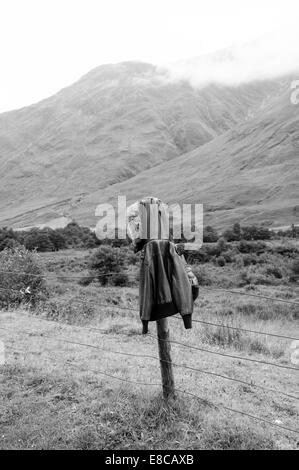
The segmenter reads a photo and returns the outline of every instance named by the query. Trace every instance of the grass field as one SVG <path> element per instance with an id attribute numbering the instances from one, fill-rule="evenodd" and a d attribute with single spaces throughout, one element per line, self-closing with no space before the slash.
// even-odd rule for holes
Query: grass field
<path id="1" fill-rule="evenodd" d="M 276 338 L 198 323 L 194 323 L 192 330 L 185 330 L 181 319 L 169 319 L 171 339 L 185 344 L 240 358 L 231 358 L 196 350 L 177 344 L 171 344 L 176 388 L 197 395 L 200 400 L 178 391 L 177 399 L 166 405 L 162 399 L 155 324 L 150 324 L 150 336 L 142 336 L 138 310 L 138 287 L 102 287 L 98 285 L 81 286 L 74 280 L 64 281 L 52 279 L 54 273 L 67 275 L 84 272 L 86 251 L 43 255 L 52 292 L 51 298 L 46 304 L 32 312 L 22 308 L 0 312 L 0 337 L 6 347 L 6 364 L 1 367 L 0 384 L 0 448 L 5 449 L 71 449 L 296 449 L 298 435 L 225 409 L 223 406 L 244 412 L 288 428 L 296 429 L 298 420 L 297 401 L 275 392 L 265 391 L 253 385 L 260 385 L 295 395 L 298 388 L 298 372 L 261 363 L 242 361 L 246 358 L 294 367 L 290 359 L 291 340 Z M 298 308 L 287 304 L 229 293 L 202 286 L 194 311 L 194 319 L 283 335 L 295 336 L 298 325 Z M 274 286 L 256 286 L 254 290 L 238 289 L 241 291 L 298 301 L 298 289 L 283 284 Z M 204 372 L 211 372 L 247 382 L 249 385 L 210 375 Z M 197 368 L 202 372 L 187 369 L 182 366 Z M 141 385 L 129 381 L 146 383 Z"/>

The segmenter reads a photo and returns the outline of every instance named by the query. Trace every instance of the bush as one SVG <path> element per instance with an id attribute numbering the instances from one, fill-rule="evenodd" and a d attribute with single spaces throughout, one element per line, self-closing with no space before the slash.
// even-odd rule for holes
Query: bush
<path id="1" fill-rule="evenodd" d="M 192 265 L 192 270 L 196 277 L 197 277 L 199 284 L 200 285 L 211 285 L 212 283 L 212 282 L 205 269 L 203 266 L 195 265 L 193 267 Z"/>
<path id="2" fill-rule="evenodd" d="M 25 303 L 33 307 L 39 301 L 47 298 L 47 291 L 40 260 L 37 253 L 28 251 L 24 246 L 11 249 L 6 249 L 0 253 L 0 308 L 7 308 Z"/>
<path id="3" fill-rule="evenodd" d="M 95 275 L 91 273 L 88 274 L 83 276 L 79 279 L 78 284 L 82 286 L 87 286 L 91 284 L 94 280 L 95 279 Z"/>
<path id="4" fill-rule="evenodd" d="M 292 272 L 296 275 L 299 275 L 299 260 L 296 260 L 292 263 L 291 268 Z"/>
<path id="5" fill-rule="evenodd" d="M 262 242 L 255 242 L 245 241 L 243 240 L 239 242 L 237 246 L 238 250 L 242 253 L 258 253 L 256 254 L 262 253 L 267 249 L 266 244 Z"/>
<path id="6" fill-rule="evenodd" d="M 111 282 L 114 286 L 124 287 L 129 285 L 129 278 L 128 274 L 123 272 L 112 277 Z"/>
<path id="7" fill-rule="evenodd" d="M 257 264 L 257 259 L 255 255 L 249 254 L 244 254 L 242 258 L 244 267 L 245 266 L 248 266 L 252 264 L 253 265 Z"/>
<path id="8" fill-rule="evenodd" d="M 225 266 L 226 262 L 224 257 L 222 256 L 220 256 L 217 258 L 217 262 L 218 266 L 223 267 Z"/>
<path id="9" fill-rule="evenodd" d="M 273 266 L 268 266 L 266 269 L 266 274 L 272 276 L 273 276 L 278 279 L 282 279 L 283 277 L 283 275 L 281 269 L 276 266 L 272 265 Z"/>
<path id="10" fill-rule="evenodd" d="M 232 263 L 234 258 L 233 252 L 231 250 L 228 252 L 223 253 L 223 255 L 222 255 L 226 262 L 227 263 Z"/>
<path id="11" fill-rule="evenodd" d="M 219 237 L 216 230 L 212 227 L 210 226 L 208 226 L 204 228 L 203 233 L 203 242 L 206 243 L 212 243 L 217 242 Z"/>
<path id="12" fill-rule="evenodd" d="M 112 283 L 114 276 L 112 273 L 118 274 L 123 273 L 125 263 L 126 259 L 126 254 L 122 249 L 110 246 L 111 245 L 102 245 L 92 257 L 90 261 L 89 267 L 95 274 L 98 278 L 99 282 L 103 285 L 107 285 L 110 279 Z"/>
<path id="13" fill-rule="evenodd" d="M 223 237 L 229 242 L 238 241 L 242 239 L 247 241 L 254 240 L 269 240 L 272 235 L 271 231 L 267 228 L 253 225 L 251 226 L 245 226 L 241 227 L 239 223 L 235 223 L 232 229 L 228 229 L 223 232 Z"/>
<path id="14" fill-rule="evenodd" d="M 264 271 L 258 269 L 257 270 L 255 266 L 249 266 L 249 267 L 240 271 L 240 279 L 239 285 L 240 287 L 246 285 L 269 285 L 273 284 L 273 279 L 272 277 L 267 275 Z"/>
<path id="15" fill-rule="evenodd" d="M 222 254 L 225 250 L 226 252 L 227 246 L 227 244 L 225 239 L 224 238 L 220 238 L 217 243 L 217 247 L 219 254 Z"/>
<path id="16" fill-rule="evenodd" d="M 263 227 L 259 227 L 252 225 L 254 226 L 246 226 L 242 227 L 241 234 L 242 232 L 242 238 L 246 240 L 269 240 L 271 237 L 271 231 L 267 228 Z"/>
<path id="17" fill-rule="evenodd" d="M 9 228 L 5 227 L 1 229 L 0 230 L 0 251 L 4 250 L 6 248 L 13 248 L 19 245 L 20 245 L 19 240 L 18 233 L 13 231 L 12 229 L 7 229 Z"/>
<path id="18" fill-rule="evenodd" d="M 224 239 L 228 242 L 238 241 L 239 239 L 233 231 L 234 230 L 228 229 L 224 231 L 222 235 Z"/>
<path id="19" fill-rule="evenodd" d="M 222 254 L 222 251 L 226 249 L 226 245 L 224 240 L 220 238 L 219 243 L 207 243 L 203 245 L 200 249 L 192 251 L 187 250 L 182 252 L 184 255 L 188 263 L 192 264 L 197 262 L 206 263 L 214 259 Z"/>
<path id="20" fill-rule="evenodd" d="M 59 230 L 64 239 L 68 247 L 80 247 L 93 248 L 102 243 L 97 238 L 95 233 L 91 231 L 88 227 L 83 227 L 79 226 L 76 222 L 71 222 L 64 228 Z"/>
<path id="21" fill-rule="evenodd" d="M 40 252 L 55 251 L 55 247 L 51 239 L 47 230 L 33 229 L 23 235 L 23 242 L 25 247 L 29 250 L 35 250 Z"/>

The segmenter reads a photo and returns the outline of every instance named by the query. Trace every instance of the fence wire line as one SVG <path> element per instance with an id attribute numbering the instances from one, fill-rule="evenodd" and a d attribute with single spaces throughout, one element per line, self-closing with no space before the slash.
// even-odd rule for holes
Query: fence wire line
<path id="1" fill-rule="evenodd" d="M 83 275 L 85 276 L 68 275 L 50 274 L 48 275 L 36 274 L 28 272 L 14 271 L 2 271 L 1 269 L 0 274 L 14 274 L 22 276 L 38 277 L 37 278 L 48 280 L 46 279 L 64 279 L 68 280 L 68 279 L 72 280 L 77 279 L 77 280 L 84 279 L 90 279 L 91 277 L 98 278 L 96 277 L 101 277 L 117 275 L 121 275 L 125 272 L 115 272 L 99 273 L 92 275 Z M 127 275 L 136 277 L 137 276 L 132 273 L 124 273 Z"/>
<path id="2" fill-rule="evenodd" d="M 258 331 L 251 330 L 239 327 L 235 327 L 228 325 L 221 324 L 209 322 L 204 321 L 195 319 L 192 318 L 192 323 L 202 323 L 209 324 L 215 326 L 224 327 L 242 331 L 247 332 L 264 335 L 267 336 L 271 336 L 279 338 L 293 340 L 298 340 L 299 342 L 299 338 L 285 335 L 273 334 L 273 333 Z M 97 306 L 102 307 L 110 307 L 123 310 L 127 310 L 137 312 L 139 313 L 139 309 L 130 307 L 124 307 L 116 305 L 105 304 L 99 303 L 95 301 L 92 299 L 90 299 L 91 303 L 92 303 Z M 83 301 L 76 299 L 71 300 L 75 303 L 83 303 Z M 167 318 L 174 318 L 180 320 L 181 320 L 181 318 L 175 315 L 171 315 L 173 316 Z"/>
<path id="3" fill-rule="evenodd" d="M 209 290 L 216 290 L 229 293 L 240 295 L 249 296 L 257 298 L 260 298 L 269 300 L 282 302 L 294 305 L 299 306 L 299 302 L 286 300 L 287 299 L 276 298 L 268 296 L 266 296 L 262 294 L 256 294 L 245 292 L 231 290 L 223 288 L 213 287 L 210 288 L 206 286 L 200 286 L 201 288 Z"/>
<path id="4" fill-rule="evenodd" d="M 194 346 L 174 340 L 169 340 L 159 339 L 162 341 L 170 343 L 177 344 L 184 347 L 199 351 L 204 352 L 211 354 L 218 355 L 235 359 L 248 361 L 256 363 L 264 364 L 285 369 L 293 370 L 299 372 L 299 369 L 290 366 L 286 366 L 279 364 L 274 363 L 246 357 L 231 355 L 232 354 L 221 353 L 216 351 L 212 351 L 207 349 Z M 154 336 L 149 333 L 146 334 L 154 338 L 156 337 Z"/>
<path id="5" fill-rule="evenodd" d="M 299 302 L 278 298 L 263 295 L 237 291 L 227 289 L 218 287 L 199 286 L 202 288 L 210 291 L 216 290 L 220 291 L 234 294 L 239 295 L 250 296 L 252 297 L 265 299 L 274 301 L 287 303 L 293 305 L 299 306 Z M 79 279 L 77 280 L 84 279 L 89 279 L 93 276 L 70 276 L 56 275 L 50 276 L 52 275 L 44 276 L 26 272 L 8 271 L 0 271 L 0 273 L 7 274 L 25 275 L 47 279 Z M 106 273 L 99 273 L 95 275 L 95 278 L 108 276 L 119 275 L 124 274 L 119 272 L 110 272 Z M 134 276 L 137 281 L 136 276 L 131 273 L 124 273 L 129 276 Z"/>
<path id="6" fill-rule="evenodd" d="M 298 340 L 299 342 L 299 338 L 285 335 L 281 335 L 268 332 L 264 332 L 260 331 L 252 330 L 240 327 L 235 327 L 230 325 L 218 323 L 210 322 L 207 321 L 194 319 L 192 317 L 192 323 L 198 323 L 210 325 L 218 327 L 228 328 L 230 329 L 257 334 L 285 339 L 294 340 Z M 175 315 L 172 316 L 168 318 L 174 318 L 178 320 L 181 320 L 181 318 Z"/>
<path id="7" fill-rule="evenodd" d="M 87 347 L 103 351 L 110 353 L 120 354 L 122 355 L 135 357 L 146 358 L 153 358 L 158 360 L 159 359 L 152 356 L 139 354 L 138 355 L 131 353 L 119 351 L 116 351 L 101 347 L 102 346 L 93 345 L 76 341 L 68 340 L 69 339 L 55 337 L 44 334 L 37 331 L 25 331 L 27 330 L 17 331 L 12 330 L 2 327 L 0 327 L 0 331 L 1 330 L 7 331 L 11 333 L 24 334 L 31 336 L 34 336 L 53 340 L 79 346 Z"/>
<path id="8" fill-rule="evenodd" d="M 133 357 L 152 359 L 162 362 L 174 365 L 174 366 L 205 374 L 214 376 L 235 382 L 252 387 L 258 388 L 265 391 L 270 392 L 277 393 L 285 396 L 292 399 L 299 400 L 299 397 L 290 394 L 282 391 L 261 385 L 233 378 L 214 372 L 207 371 L 203 369 L 196 368 L 182 364 L 178 364 L 171 361 L 162 360 L 155 356 L 150 355 L 136 354 L 119 351 L 112 350 L 99 346 L 93 345 L 86 343 L 77 342 L 69 340 L 63 338 L 59 338 L 46 335 L 43 333 L 39 335 L 38 332 L 30 332 L 23 330 L 19 331 L 16 331 L 17 334 L 21 333 L 32 336 L 33 335 L 62 342 L 101 350 L 106 352 L 128 356 Z M 7 331 L 12 332 L 12 330 L 6 329 L 0 326 L 0 329 Z M 53 323 L 55 323 L 50 320 L 45 320 Z M 150 337 L 156 338 L 151 334 Z M 90 330 L 88 327 L 88 331 Z M 81 328 L 85 329 L 84 327 Z"/>
<path id="9" fill-rule="evenodd" d="M 221 407 L 227 411 L 245 416 L 250 418 L 267 424 L 273 427 L 279 428 L 292 433 L 299 434 L 299 430 L 292 429 L 272 422 L 264 418 L 259 417 L 243 411 L 228 407 L 222 404 L 217 404 L 210 401 L 202 398 L 195 394 L 181 389 L 176 389 L 177 392 L 191 396 L 196 399 L 205 404 L 214 408 L 221 410 Z M 115 376 L 106 372 L 92 369 L 90 369 L 86 372 L 91 372 L 94 374 L 98 374 L 106 376 L 110 378 L 118 380 L 124 382 L 137 385 L 156 386 L 161 386 L 161 384 L 155 383 L 151 383 L 139 382 L 130 380 Z M 72 367 L 73 367 L 82 372 L 82 368 L 73 364 L 67 364 Z"/>
<path id="10" fill-rule="evenodd" d="M 215 326 L 228 328 L 242 331 L 252 333 L 275 337 L 284 339 L 295 340 L 299 341 L 299 338 L 285 335 L 273 334 L 273 333 L 258 331 L 251 330 L 239 327 L 235 327 L 228 325 L 221 324 L 209 322 L 201 320 L 197 320 L 192 318 L 192 323 L 198 323 L 209 324 Z M 116 305 L 99 303 L 92 299 L 88 299 L 89 302 L 96 306 L 109 308 L 109 307 L 123 310 L 127 310 L 136 312 L 140 311 L 136 308 L 128 307 L 124 307 Z M 11 291 L 15 292 L 22 293 L 19 289 L 0 287 L 0 290 L 7 291 Z M 78 303 L 84 305 L 84 301 L 77 299 L 70 299 L 74 303 Z M 170 318 L 181 319 L 173 314 Z"/>
<path id="11" fill-rule="evenodd" d="M 161 384 L 159 383 L 147 382 L 133 381 L 108 374 L 107 372 L 101 371 L 95 371 L 91 369 L 88 369 L 88 371 L 85 370 L 84 372 L 89 372 L 89 371 L 98 373 L 115 379 L 134 384 L 149 386 L 159 386 L 160 388 Z M 19 353 L 28 354 L 39 354 L 38 352 L 34 351 L 15 350 L 13 347 L 9 347 L 9 349 Z M 67 364 L 67 365 L 78 368 L 82 371 L 80 367 L 73 364 Z"/>

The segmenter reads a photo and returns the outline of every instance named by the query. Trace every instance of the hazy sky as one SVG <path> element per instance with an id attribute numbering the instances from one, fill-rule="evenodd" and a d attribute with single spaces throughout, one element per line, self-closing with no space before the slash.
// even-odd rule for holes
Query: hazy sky
<path id="1" fill-rule="evenodd" d="M 1 49 L 0 92 L 0 112 L 28 105 L 52 94 L 75 81 L 91 69 L 101 64 L 129 60 L 138 60 L 160 63 L 197 56 L 233 45 L 239 45 L 260 37 L 272 31 L 280 29 L 281 38 L 274 32 L 275 41 L 263 47 L 249 50 L 241 57 L 239 75 L 251 73 L 253 67 L 258 74 L 262 66 L 266 68 L 263 53 L 270 55 L 269 68 L 273 63 L 272 56 L 276 56 L 273 70 L 281 64 L 295 60 L 294 50 L 299 50 L 299 42 L 287 39 L 284 32 L 299 31 L 299 0 L 0 0 L 0 41 Z"/>

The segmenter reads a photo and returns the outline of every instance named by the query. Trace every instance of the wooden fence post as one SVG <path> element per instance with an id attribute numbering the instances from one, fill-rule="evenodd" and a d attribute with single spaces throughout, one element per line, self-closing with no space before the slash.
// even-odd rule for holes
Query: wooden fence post
<path id="1" fill-rule="evenodd" d="M 157 333 L 160 364 L 162 380 L 163 395 L 164 399 L 175 398 L 174 379 L 172 366 L 171 359 L 171 346 L 169 340 L 169 331 L 168 322 L 166 318 L 164 318 L 157 321 Z"/>

